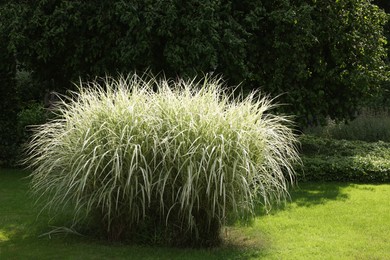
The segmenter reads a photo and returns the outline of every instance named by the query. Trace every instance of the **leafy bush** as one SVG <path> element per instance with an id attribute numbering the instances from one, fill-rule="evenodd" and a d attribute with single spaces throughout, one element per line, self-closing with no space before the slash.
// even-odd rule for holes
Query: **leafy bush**
<path id="1" fill-rule="evenodd" d="M 268 110 L 273 107 L 269 99 L 257 97 L 254 93 L 245 98 L 233 97 L 223 90 L 219 79 L 205 78 L 198 82 L 162 80 L 134 75 L 125 79 L 106 79 L 104 84 L 92 83 L 80 85 L 79 91 L 59 108 L 60 118 L 38 127 L 29 147 L 27 162 L 35 169 L 31 175 L 33 192 L 43 198 L 47 198 L 48 209 L 60 210 L 67 205 L 72 207 L 76 224 L 85 217 L 93 219 L 103 226 L 103 231 L 110 240 L 122 239 L 130 236 L 147 236 L 149 240 L 157 234 L 166 244 L 212 244 L 218 242 L 220 229 L 227 219 L 249 218 L 253 216 L 255 204 L 260 202 L 268 206 L 271 201 L 282 201 L 287 193 L 287 184 L 295 176 L 291 165 L 298 160 L 295 144 L 295 136 L 288 127 L 289 120 L 284 117 L 269 115 Z"/>
<path id="2" fill-rule="evenodd" d="M 390 182 L 390 143 L 381 142 L 369 143 L 361 141 L 356 141 L 338 140 L 306 135 L 300 137 L 302 154 L 301 152 L 301 157 L 303 164 L 303 168 L 297 167 L 298 176 L 298 180 L 303 181 L 325 181 L 370 182 Z"/>

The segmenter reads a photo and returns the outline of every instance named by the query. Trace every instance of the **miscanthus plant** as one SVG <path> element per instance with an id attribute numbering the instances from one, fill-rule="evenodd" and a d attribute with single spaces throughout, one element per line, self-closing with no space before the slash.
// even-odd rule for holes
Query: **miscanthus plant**
<path id="1" fill-rule="evenodd" d="M 220 227 L 229 219 L 251 218 L 258 203 L 266 205 L 286 199 L 288 183 L 294 180 L 293 164 L 298 160 L 295 144 L 296 140 L 287 118 L 270 114 L 271 100 L 253 93 L 244 98 L 231 95 L 224 91 L 220 79 L 204 78 L 199 81 L 162 80 L 134 75 L 120 80 L 106 79 L 103 84 L 95 82 L 80 84 L 79 89 L 58 106 L 58 118 L 38 127 L 29 145 L 26 162 L 32 167 L 32 191 L 45 201 L 46 208 L 58 211 L 70 207 L 76 224 L 86 219 L 93 219 L 102 229 L 109 239 L 121 239 L 141 233 L 149 238 L 157 234 L 166 242 L 173 244 L 211 244 L 219 241 Z"/>

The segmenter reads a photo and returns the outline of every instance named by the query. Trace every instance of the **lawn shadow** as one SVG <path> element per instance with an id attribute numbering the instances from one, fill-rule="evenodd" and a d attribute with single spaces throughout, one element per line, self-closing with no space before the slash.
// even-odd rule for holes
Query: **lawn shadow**
<path id="1" fill-rule="evenodd" d="M 280 211 L 288 209 L 293 203 L 300 207 L 312 207 L 325 204 L 331 201 L 339 200 L 343 201 L 347 200 L 350 196 L 343 190 L 353 184 L 338 182 L 305 182 L 289 188 L 289 195 L 285 202 L 278 204 L 275 203 L 271 204 L 270 208 L 266 208 L 262 205 L 258 205 L 256 211 L 256 216 L 262 216 L 270 214 L 274 214 Z"/>
<path id="2" fill-rule="evenodd" d="M 42 214 L 37 218 L 39 211 L 32 206 L 32 201 L 26 197 L 26 203 L 23 203 L 23 207 L 10 214 L 0 222 L 0 259 L 127 259 L 132 256 L 130 259 L 191 259 L 257 259 L 262 257 L 268 248 L 267 241 L 259 243 L 257 239 L 241 235 L 239 230 L 230 231 L 229 238 L 223 236 L 224 242 L 219 246 L 208 248 L 179 248 L 162 246 L 158 246 L 121 242 L 109 242 L 105 240 L 87 236 L 81 236 L 64 232 L 51 232 L 53 226 L 60 225 L 61 221 L 55 221 L 45 214 Z M 67 226 L 66 220 L 62 224 Z"/>
<path id="3" fill-rule="evenodd" d="M 43 222 L 26 224 L 15 221 L 15 224 L 10 223 L 7 226 L 0 228 L 0 234 L 4 233 L 4 239 L 0 239 L 0 259 L 163 259 L 192 259 L 196 260 L 203 259 L 258 259 L 263 257 L 265 252 L 268 248 L 266 243 L 259 245 L 240 236 L 239 239 L 243 238 L 245 241 L 227 239 L 222 245 L 216 247 L 206 248 L 181 248 L 135 244 L 130 244 L 118 242 L 109 242 L 88 237 L 82 237 L 70 234 L 54 234 L 51 236 L 40 236 L 45 229 Z"/>
<path id="4" fill-rule="evenodd" d="M 348 194 L 343 190 L 350 185 L 349 183 L 317 182 L 310 182 L 308 183 L 303 183 L 298 186 L 294 188 L 290 191 L 291 203 L 294 203 L 301 207 L 310 207 L 318 205 L 322 205 L 330 201 L 340 200 L 343 201 L 347 200 L 349 198 Z"/>

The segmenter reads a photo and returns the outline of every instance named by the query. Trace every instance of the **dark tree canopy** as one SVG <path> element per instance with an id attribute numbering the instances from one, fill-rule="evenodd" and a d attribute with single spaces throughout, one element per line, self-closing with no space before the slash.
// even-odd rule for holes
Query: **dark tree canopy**
<path id="1" fill-rule="evenodd" d="M 15 132 L 17 105 L 17 98 L 15 78 L 16 68 L 16 63 L 13 50 L 9 48 L 10 42 L 11 27 L 9 21 L 14 18 L 11 14 L 1 13 L 0 16 L 0 112 L 0 165 L 2 165 L 15 155 L 16 145 L 18 141 Z"/>
<path id="2" fill-rule="evenodd" d="M 283 111 L 296 115 L 299 124 L 304 125 L 321 122 L 328 116 L 334 119 L 342 120 L 351 118 L 359 105 L 379 89 L 387 78 L 386 54 L 383 27 L 386 21 L 386 14 L 369 0 L 242 0 L 221 1 L 217 0 L 190 0 L 186 1 L 172 0 L 161 1 L 147 0 L 121 1 L 93 0 L 89 1 L 71 0 L 39 0 L 35 1 L 10 1 L 2 6 L 2 13 L 15 14 L 8 22 L 12 28 L 8 49 L 12 49 L 19 63 L 32 72 L 35 79 L 44 88 L 64 89 L 71 87 L 69 82 L 107 74 L 128 73 L 134 70 L 142 71 L 148 68 L 156 73 L 163 71 L 168 76 L 193 76 L 200 73 L 212 72 L 223 74 L 230 84 L 238 84 L 242 81 L 245 88 L 260 88 L 262 92 L 280 96 L 278 101 L 287 105 L 282 107 Z"/>
<path id="3" fill-rule="evenodd" d="M 386 0 L 374 0 L 373 3 L 377 5 L 381 8 L 385 10 L 385 12 L 389 14 L 390 12 L 390 1 Z"/>

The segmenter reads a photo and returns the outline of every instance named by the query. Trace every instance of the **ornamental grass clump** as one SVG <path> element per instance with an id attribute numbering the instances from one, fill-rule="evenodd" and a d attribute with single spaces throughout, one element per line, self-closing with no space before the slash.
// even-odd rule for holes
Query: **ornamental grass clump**
<path id="1" fill-rule="evenodd" d="M 235 97 L 224 90 L 220 79 L 203 78 L 199 81 L 165 80 L 134 75 L 120 80 L 106 79 L 103 84 L 95 82 L 80 84 L 78 91 L 62 102 L 58 109 L 58 118 L 38 127 L 28 147 L 27 163 L 32 167 L 32 189 L 45 203 L 47 208 L 59 212 L 63 209 L 71 210 L 75 223 L 85 223 L 85 219 L 93 220 L 110 240 L 143 237 L 155 242 L 160 240 L 173 245 L 208 245 L 218 243 L 221 226 L 228 220 L 251 219 L 258 202 L 268 206 L 275 201 L 283 201 L 286 197 L 288 183 L 294 180 L 293 166 L 298 159 L 293 131 L 287 126 L 291 123 L 286 117 L 269 114 L 269 109 L 273 107 L 270 100 L 253 93 L 246 97 Z"/>

